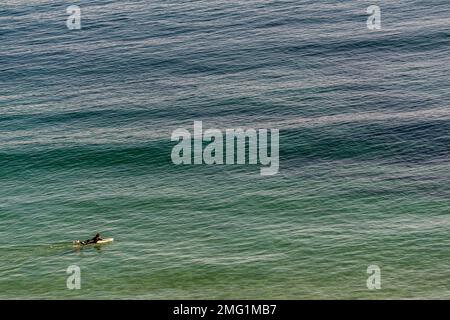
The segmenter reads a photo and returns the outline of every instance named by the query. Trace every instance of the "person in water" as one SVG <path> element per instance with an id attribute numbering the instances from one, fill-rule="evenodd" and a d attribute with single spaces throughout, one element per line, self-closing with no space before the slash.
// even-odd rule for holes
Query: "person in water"
<path id="1" fill-rule="evenodd" d="M 94 244 L 101 240 L 104 240 L 101 237 L 99 233 L 97 233 L 94 238 L 84 241 L 82 241 L 78 242 L 83 245 L 90 244 Z"/>

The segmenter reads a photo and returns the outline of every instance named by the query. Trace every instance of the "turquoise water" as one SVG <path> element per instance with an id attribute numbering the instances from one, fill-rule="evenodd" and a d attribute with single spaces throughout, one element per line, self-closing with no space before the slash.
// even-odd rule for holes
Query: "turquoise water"
<path id="1" fill-rule="evenodd" d="M 450 95 L 449 80 L 450 10 L 447 0 L 434 0 L 432 6 L 420 1 L 378 1 L 382 11 L 382 31 L 369 31 L 366 27 L 368 1 L 164 1 L 124 0 L 72 1 L 82 9 L 82 30 L 66 29 L 66 1 L 30 0 L 5 0 L 0 7 L 0 299 L 252 299 L 343 299 L 450 298 L 450 185 Z M 192 130 L 193 121 L 203 121 L 204 128 L 280 128 L 280 174 L 262 178 L 258 165 L 212 166 L 174 166 L 171 161 L 171 132 L 180 126 Z M 97 232 L 116 239 L 112 244 L 75 250 L 70 241 L 91 238 Z M 375 264 L 381 268 L 381 290 L 367 290 L 367 266 Z M 67 269 L 71 264 L 81 267 L 81 290 L 66 289 Z"/>

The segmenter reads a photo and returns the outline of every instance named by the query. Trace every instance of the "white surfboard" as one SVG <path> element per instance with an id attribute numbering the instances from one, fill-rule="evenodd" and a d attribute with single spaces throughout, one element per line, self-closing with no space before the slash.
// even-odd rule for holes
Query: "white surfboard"
<path id="1" fill-rule="evenodd" d="M 114 238 L 107 238 L 97 241 L 96 245 L 97 244 L 102 244 L 109 243 L 114 241 Z"/>

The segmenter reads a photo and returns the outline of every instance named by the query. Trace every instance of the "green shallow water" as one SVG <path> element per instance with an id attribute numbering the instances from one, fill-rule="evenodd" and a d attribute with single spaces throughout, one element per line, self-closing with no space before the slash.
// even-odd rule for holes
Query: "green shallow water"
<path id="1" fill-rule="evenodd" d="M 446 166 L 412 166 L 408 168 L 367 163 L 365 168 L 341 162 L 305 166 L 300 169 L 285 170 L 274 178 L 264 178 L 245 169 L 225 173 L 218 168 L 197 169 L 207 176 L 200 177 L 194 168 L 179 181 L 178 174 L 157 173 L 131 177 L 92 176 L 82 185 L 72 185 L 70 176 L 64 178 L 71 191 L 58 191 L 53 198 L 46 196 L 61 182 L 56 179 L 41 186 L 28 186 L 29 203 L 21 203 L 21 209 L 7 213 L 2 224 L 21 231 L 14 238 L 13 244 L 2 246 L 2 282 L 2 298 L 141 298 L 145 299 L 176 298 L 374 298 L 382 297 L 421 298 L 442 297 L 446 292 L 448 237 L 449 222 L 447 216 L 448 202 L 441 196 L 449 190 L 431 187 L 438 182 L 411 179 L 410 174 L 418 171 L 436 179 L 449 173 Z M 98 231 L 116 239 L 112 244 L 75 250 L 68 241 Z M 382 267 L 383 290 L 376 292 L 367 290 L 365 282 L 367 278 L 366 269 L 371 263 Z M 65 271 L 69 265 L 81 266 L 82 290 L 67 291 Z M 427 193 L 417 192 L 428 188 L 434 191 Z M 46 194 L 45 198 L 39 199 L 39 194 Z"/>

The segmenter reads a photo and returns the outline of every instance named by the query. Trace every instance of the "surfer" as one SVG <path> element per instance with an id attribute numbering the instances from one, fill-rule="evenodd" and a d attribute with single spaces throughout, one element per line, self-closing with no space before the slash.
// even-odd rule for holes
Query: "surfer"
<path id="1" fill-rule="evenodd" d="M 98 242 L 99 241 L 104 240 L 101 237 L 99 233 L 97 233 L 94 238 L 84 241 L 82 241 L 79 243 L 83 245 L 90 244 L 94 244 Z"/>
<path id="2" fill-rule="evenodd" d="M 110 243 L 114 241 L 114 238 L 102 238 L 99 233 L 97 233 L 94 238 L 85 241 L 81 241 L 79 240 L 73 241 L 73 245 L 77 246 L 78 248 L 81 244 L 81 246 L 93 244 L 93 245 Z"/>

